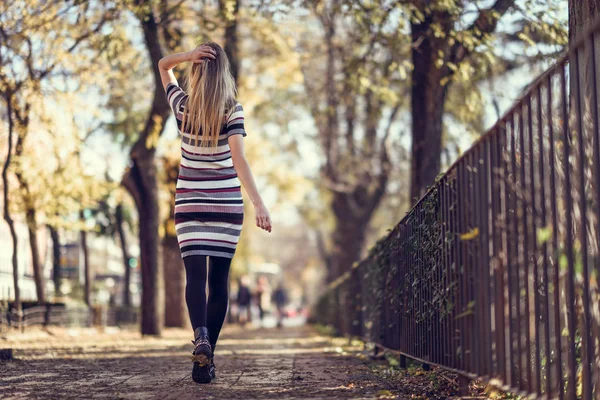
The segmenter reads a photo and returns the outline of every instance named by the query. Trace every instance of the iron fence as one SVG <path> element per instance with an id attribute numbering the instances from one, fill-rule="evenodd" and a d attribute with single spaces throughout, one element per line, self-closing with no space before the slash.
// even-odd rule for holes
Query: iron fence
<path id="1" fill-rule="evenodd" d="M 107 326 L 117 326 L 122 327 L 139 324 L 140 316 L 139 309 L 131 307 L 115 307 L 99 306 L 87 307 L 83 306 L 75 307 L 68 307 L 62 304 L 55 304 L 49 303 L 45 305 L 37 305 L 25 308 L 19 316 L 14 310 L 7 307 L 0 307 L 0 333 L 13 329 L 19 328 L 24 330 L 28 327 L 36 325 L 49 326 L 76 327 Z"/>
<path id="2" fill-rule="evenodd" d="M 417 203 L 388 236 L 376 245 L 368 257 L 330 285 L 315 310 L 317 320 L 334 325 L 340 333 L 359 336 L 411 358 L 490 382 L 510 391 L 546 398 L 600 398 L 600 294 L 598 283 L 600 268 L 600 143 L 598 99 L 599 26 L 597 24 L 553 66 L 528 87 L 521 99 L 446 172 Z"/>

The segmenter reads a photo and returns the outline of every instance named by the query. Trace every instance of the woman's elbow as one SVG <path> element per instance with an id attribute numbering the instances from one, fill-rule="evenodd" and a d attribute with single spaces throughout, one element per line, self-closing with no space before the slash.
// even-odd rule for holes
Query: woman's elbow
<path id="1" fill-rule="evenodd" d="M 165 57 L 162 58 L 158 61 L 158 65 L 159 69 L 163 69 L 166 70 L 167 68 L 166 69 L 164 65 Z"/>

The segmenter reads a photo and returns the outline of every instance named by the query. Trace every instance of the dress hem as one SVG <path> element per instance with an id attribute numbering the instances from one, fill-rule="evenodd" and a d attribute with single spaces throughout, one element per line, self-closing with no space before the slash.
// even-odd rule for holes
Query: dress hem
<path id="1" fill-rule="evenodd" d="M 191 256 L 206 256 L 219 257 L 232 259 L 234 255 L 234 254 L 222 252 L 215 251 L 197 250 L 193 250 L 191 251 L 186 251 L 185 253 L 181 254 L 181 258 L 184 259 Z"/>

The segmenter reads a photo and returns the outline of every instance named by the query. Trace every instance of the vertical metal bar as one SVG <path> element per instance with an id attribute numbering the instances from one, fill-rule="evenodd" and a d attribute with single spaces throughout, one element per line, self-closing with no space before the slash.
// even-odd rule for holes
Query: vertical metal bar
<path id="1" fill-rule="evenodd" d="M 543 264 L 542 269 L 543 291 L 546 297 L 546 301 L 544 309 L 544 357 L 546 361 L 545 367 L 546 371 L 544 393 L 549 394 L 549 385 L 551 381 L 550 364 L 551 355 L 550 348 L 550 300 L 548 280 L 548 253 L 547 238 L 541 243 L 542 247 Z M 538 132 L 539 154 L 540 210 L 540 220 L 542 228 L 547 229 L 546 210 L 547 203 L 545 190 L 546 182 L 544 167 L 545 168 L 543 127 L 542 108 L 542 86 L 541 82 L 537 89 L 537 124 Z M 538 385 L 538 395 L 542 395 L 542 384 Z"/>
<path id="2" fill-rule="evenodd" d="M 459 334 L 460 330 L 459 323 L 457 316 L 460 311 L 460 278 L 461 252 L 460 241 L 458 236 L 459 230 L 459 207 L 460 202 L 458 181 L 460 168 L 460 165 L 455 168 L 455 175 L 452 184 L 452 232 L 452 247 L 453 255 L 452 262 L 454 266 L 452 272 L 454 300 L 454 306 L 451 314 L 453 346 L 452 345 L 453 364 L 455 368 L 460 368 L 462 359 L 461 350 L 461 338 Z"/>
<path id="3" fill-rule="evenodd" d="M 590 36 L 590 44 L 589 44 L 591 55 L 587 58 L 590 60 L 592 77 L 591 88 L 592 93 L 590 102 L 593 125 L 593 129 L 592 133 L 593 139 L 593 165 L 594 169 L 592 173 L 594 178 L 593 184 L 595 191 L 595 200 L 596 214 L 599 212 L 597 210 L 600 205 L 600 137 L 598 103 L 597 73 L 595 40 L 597 32 L 593 32 Z M 600 215 L 596 215 L 595 224 L 596 240 L 595 248 L 600 250 Z M 591 360 L 593 369 L 591 372 L 595 377 L 596 381 L 600 380 L 600 371 L 598 365 L 595 365 L 593 357 Z M 596 255 L 596 267 L 595 272 L 597 279 L 600 278 L 600 262 L 598 262 L 598 255 Z M 600 398 L 600 388 L 596 382 L 596 392 Z M 590 343 L 591 350 L 593 354 L 595 344 Z M 594 341 L 600 339 L 597 337 Z"/>
<path id="4" fill-rule="evenodd" d="M 529 172 L 528 183 L 530 195 L 531 213 L 531 227 L 528 235 L 531 246 L 531 252 L 530 261 L 533 265 L 533 293 L 534 305 L 533 318 L 534 322 L 531 327 L 534 329 L 534 337 L 535 343 L 530 343 L 529 348 L 534 349 L 534 366 L 532 378 L 530 385 L 530 393 L 536 392 L 540 393 L 540 369 L 541 364 L 540 359 L 540 335 L 538 326 L 540 322 L 539 297 L 539 282 L 538 273 L 536 229 L 536 184 L 534 164 L 535 164 L 535 148 L 533 128 L 532 95 L 530 95 L 527 100 L 528 116 L 528 136 L 529 154 L 527 158 L 529 161 Z M 528 316 L 528 321 L 531 321 L 531 316 Z"/>
<path id="5" fill-rule="evenodd" d="M 452 208 L 453 200 L 453 192 L 452 188 L 454 177 L 453 177 L 456 172 L 456 168 L 454 168 L 447 182 L 445 193 L 445 198 L 447 225 L 446 240 L 448 241 L 447 254 L 447 279 L 448 301 L 447 322 L 449 339 L 447 343 L 447 350 L 449 365 L 456 369 L 456 363 L 454 341 L 454 324 L 453 311 L 456 306 L 456 301 L 454 295 L 455 292 L 453 286 L 454 281 L 452 265 L 456 262 L 454 251 L 455 241 L 453 235 L 453 212 Z"/>
<path id="6" fill-rule="evenodd" d="M 516 329 L 515 320 L 513 316 L 514 303 L 513 299 L 514 287 L 514 269 L 515 258 L 513 250 L 515 237 L 512 211 L 514 211 L 513 204 L 514 195 L 513 192 L 513 178 L 511 166 L 514 159 L 513 145 L 514 127 L 513 114 L 509 118 L 507 118 L 504 133 L 502 147 L 503 152 L 506 156 L 503 161 L 504 183 L 504 234 L 506 270 L 507 284 L 507 298 L 508 340 L 507 362 L 509 369 L 508 382 L 511 387 L 517 387 L 516 380 L 516 363 L 515 359 L 519 359 L 516 351 L 515 340 Z"/>
<path id="7" fill-rule="evenodd" d="M 517 120 L 512 123 L 511 136 L 511 163 L 512 183 L 511 200 L 513 229 L 513 259 L 516 261 L 513 269 L 513 289 L 515 312 L 515 328 L 516 352 L 517 356 L 514 365 L 514 369 L 516 388 L 522 389 L 523 374 L 522 376 L 523 364 L 523 354 L 522 350 L 521 335 L 520 288 L 521 278 L 520 280 L 521 261 L 519 254 L 519 243 L 520 239 L 519 226 L 519 220 L 517 207 L 519 203 L 517 190 L 519 186 L 518 175 L 516 163 L 517 154 L 516 149 L 517 131 L 518 127 Z M 517 115 L 513 116 L 518 120 Z"/>
<path id="8" fill-rule="evenodd" d="M 575 289 L 574 280 L 575 276 L 573 246 L 572 227 L 573 227 L 572 212 L 573 207 L 570 177 L 570 165 L 569 160 L 570 156 L 569 129 L 568 123 L 569 117 L 567 109 L 566 80 L 564 66 L 561 72 L 561 80 L 563 139 L 563 156 L 564 178 L 565 183 L 564 200 L 566 204 L 565 215 L 566 225 L 565 229 L 566 235 L 566 240 L 565 244 L 567 255 L 568 272 L 566 276 L 567 296 L 567 318 L 568 336 L 567 340 L 568 352 L 567 391 L 567 399 L 572 400 L 576 398 L 576 374 L 577 370 L 575 340 L 576 319 L 574 307 L 575 301 Z"/>
<path id="9" fill-rule="evenodd" d="M 522 242 L 523 284 L 525 288 L 524 312 L 523 316 L 525 339 L 525 367 L 527 386 L 521 389 L 526 389 L 532 392 L 531 350 L 531 342 L 529 322 L 530 312 L 529 267 L 529 260 L 528 219 L 528 209 L 526 187 L 526 175 L 525 160 L 526 162 L 525 143 L 526 137 L 525 133 L 524 116 L 525 110 L 523 105 L 520 109 L 519 113 L 520 157 L 521 162 L 520 165 L 520 189 L 521 193 L 520 200 L 522 215 Z"/>
<path id="10" fill-rule="evenodd" d="M 433 359 L 434 349 L 434 344 L 431 338 L 432 327 L 431 320 L 431 316 L 435 311 L 432 307 L 431 298 L 433 278 L 430 262 L 433 262 L 430 252 L 425 250 L 431 246 L 431 244 L 434 228 L 431 226 L 430 203 L 424 204 L 423 207 L 424 231 L 424 239 L 426 243 L 424 250 L 424 276 L 425 300 L 423 305 L 425 321 L 425 332 L 424 337 L 426 345 L 425 359 L 429 361 Z M 430 201 L 434 201 L 434 197 L 435 191 L 429 192 L 428 199 Z"/>
<path id="11" fill-rule="evenodd" d="M 473 355 L 474 349 L 472 332 L 474 328 L 472 313 L 472 303 L 473 299 L 471 282 L 472 278 L 472 248 L 470 240 L 463 240 L 466 254 L 464 266 L 465 304 L 465 311 L 468 311 L 464 317 L 465 335 L 467 346 L 467 371 L 474 372 L 474 364 Z M 472 209 L 473 205 L 472 198 L 472 176 L 473 154 L 471 150 L 466 156 L 466 162 L 469 168 L 466 172 L 466 179 L 465 197 L 466 201 L 464 201 L 466 222 L 463 233 L 468 233 L 473 226 L 473 216 Z"/>
<path id="12" fill-rule="evenodd" d="M 432 295 L 436 311 L 433 318 L 435 329 L 433 336 L 436 346 L 436 351 L 435 362 L 444 366 L 443 350 L 445 338 L 443 329 L 445 286 L 443 272 L 445 251 L 444 234 L 444 226 L 443 189 L 447 177 L 445 176 L 437 183 L 437 197 L 435 217 L 438 229 L 436 231 L 436 246 L 439 250 L 436 254 L 436 266 L 435 271 L 436 281 L 434 285 L 434 291 Z"/>
<path id="13" fill-rule="evenodd" d="M 416 303 L 415 296 L 414 279 L 416 260 L 416 249 L 415 244 L 417 239 L 416 234 L 414 212 L 412 210 L 410 220 L 410 261 L 409 265 L 410 273 L 409 272 L 410 279 L 409 283 L 410 297 L 410 337 L 410 355 L 416 355 L 416 337 L 415 333 L 416 329 L 415 318 L 415 309 Z"/>
<path id="14" fill-rule="evenodd" d="M 405 308 L 405 277 L 404 273 L 406 265 L 405 264 L 405 257 L 406 253 L 405 249 L 406 241 L 406 237 L 405 220 L 403 219 L 400 226 L 400 235 L 399 258 L 400 265 L 398 270 L 399 288 L 399 304 L 398 325 L 397 329 L 398 335 L 398 350 L 402 352 L 404 351 L 405 327 L 404 318 Z"/>
<path id="15" fill-rule="evenodd" d="M 418 300 L 415 282 L 418 269 L 418 226 L 417 213 L 415 209 L 412 215 L 412 237 L 413 243 L 411 269 L 411 285 L 413 294 L 412 295 L 412 316 L 411 314 L 412 322 L 412 355 L 418 356 L 417 350 L 418 350 L 417 321 L 417 310 Z"/>
<path id="16" fill-rule="evenodd" d="M 483 239 L 485 235 L 483 216 L 484 201 L 483 191 L 485 190 L 481 185 L 481 178 L 484 172 L 482 163 L 484 147 L 482 141 L 475 146 L 473 153 L 473 168 L 472 173 L 473 177 L 472 194 L 472 209 L 474 213 L 474 221 L 473 226 L 480 230 L 476 238 L 472 242 L 472 248 L 474 248 L 474 258 L 472 274 L 474 297 L 474 321 L 475 327 L 473 336 L 474 342 L 474 350 L 478 354 L 474 357 L 475 363 L 475 370 L 479 377 L 484 375 L 485 353 L 484 345 L 485 341 L 485 325 L 483 293 L 487 290 L 482 276 L 484 273 L 483 269 L 488 267 L 483 262 Z"/>
<path id="17" fill-rule="evenodd" d="M 482 230 L 482 263 L 480 267 L 480 271 L 483 275 L 482 302 L 482 306 L 484 330 L 484 340 L 482 341 L 483 359 L 483 368 L 482 373 L 491 377 L 492 371 L 492 342 L 491 319 L 491 290 L 490 273 L 491 269 L 490 250 L 490 226 L 489 217 L 491 208 L 490 201 L 491 194 L 490 191 L 491 178 L 490 173 L 490 142 L 497 134 L 497 130 L 493 135 L 483 140 L 482 145 L 483 156 L 480 165 L 481 169 L 480 176 L 480 188 L 482 189 L 483 197 L 482 205 L 480 210 L 481 214 Z"/>
<path id="18" fill-rule="evenodd" d="M 423 202 L 421 208 L 422 228 L 421 232 L 423 245 L 422 250 L 422 281 L 424 284 L 422 287 L 423 300 L 421 305 L 422 309 L 423 328 L 422 332 L 423 342 L 423 349 L 422 358 L 428 361 L 431 359 L 431 343 L 429 340 L 429 334 L 431 327 L 429 317 L 431 312 L 430 307 L 429 292 L 430 294 L 431 277 L 428 264 L 431 260 L 427 250 L 429 238 L 431 232 L 427 213 L 427 209 L 430 205 Z M 431 202 L 431 191 L 427 200 Z"/>
<path id="19" fill-rule="evenodd" d="M 488 341 L 491 354 L 489 368 L 489 374 L 490 378 L 494 377 L 499 378 L 499 322 L 498 318 L 499 312 L 498 283 L 498 279 L 497 275 L 499 270 L 497 236 L 496 226 L 497 228 L 498 208 L 496 199 L 499 192 L 497 177 L 496 178 L 497 164 L 496 152 L 497 150 L 497 143 L 500 133 L 500 126 L 497 126 L 488 139 L 489 157 L 487 177 L 489 182 L 488 188 L 489 192 L 489 223 L 488 232 L 489 236 L 488 243 L 489 249 L 488 253 L 489 259 L 489 263 L 488 272 L 490 280 L 490 286 L 489 303 L 487 306 L 490 311 L 490 331 L 492 335 Z"/>
<path id="20" fill-rule="evenodd" d="M 435 275 L 436 281 L 433 286 L 432 297 L 432 302 L 438 299 L 436 304 L 435 311 L 432 317 L 435 328 L 433 332 L 432 337 L 436 345 L 436 362 L 439 364 L 443 363 L 443 349 L 444 333 L 442 330 L 443 318 L 444 292 L 445 286 L 443 286 L 443 259 L 444 255 L 443 234 L 443 226 L 442 209 L 443 205 L 442 200 L 442 189 L 445 179 L 445 177 L 437 184 L 437 199 L 435 213 L 436 222 L 437 230 L 436 228 L 435 245 L 439 249 L 436 255 Z"/>
<path id="21" fill-rule="evenodd" d="M 412 260 L 411 256 L 412 252 L 411 235 L 411 221 L 409 213 L 406 217 L 406 231 L 405 238 L 406 236 L 405 247 L 405 264 L 406 294 L 405 298 L 406 302 L 405 309 L 405 329 L 404 352 L 408 354 L 411 354 L 410 348 L 412 323 L 410 316 L 411 316 L 411 303 L 412 295 L 411 288 L 412 286 L 411 275 L 410 275 L 412 266 L 411 262 Z"/>
<path id="22" fill-rule="evenodd" d="M 548 127 L 549 149 L 550 181 L 550 206 L 552 214 L 552 238 L 553 260 L 553 273 L 552 277 L 553 289 L 553 306 L 555 352 L 554 365 L 554 378 L 549 381 L 555 380 L 557 384 L 556 394 L 551 386 L 548 393 L 562 400 L 564 395 L 564 389 L 562 369 L 562 331 L 560 321 L 560 275 L 558 259 L 558 227 L 559 219 L 557 207 L 556 182 L 556 165 L 555 144 L 553 124 L 552 76 L 549 76 L 547 81 L 548 89 L 548 99 L 547 110 L 549 123 Z"/>
<path id="23" fill-rule="evenodd" d="M 467 331 L 466 318 L 464 314 L 466 311 L 467 295 L 466 291 L 467 287 L 465 276 L 466 276 L 466 246 L 464 241 L 457 237 L 460 242 L 460 262 L 458 266 L 460 274 L 459 288 L 460 292 L 458 313 L 456 317 L 458 321 L 460 336 L 461 359 L 460 368 L 467 371 L 469 365 L 467 359 Z M 467 184 L 466 165 L 466 161 L 464 158 L 459 165 L 460 175 L 457 179 L 457 184 L 459 192 L 459 207 L 457 210 L 459 225 L 458 235 L 462 233 L 466 230 L 466 212 L 468 208 L 465 204 L 466 200 L 465 197 Z"/>
<path id="24" fill-rule="evenodd" d="M 502 201 L 504 190 L 504 182 L 499 176 L 502 170 L 502 150 L 504 137 L 506 134 L 506 127 L 501 124 L 494 138 L 492 152 L 494 157 L 492 175 L 493 186 L 492 187 L 492 202 L 493 216 L 492 220 L 493 228 L 493 253 L 496 260 L 495 293 L 495 307 L 496 317 L 495 328 L 497 333 L 496 348 L 496 372 L 503 382 L 507 383 L 506 364 L 506 328 L 505 309 L 506 307 L 504 298 L 505 288 L 504 280 L 505 268 L 505 261 L 503 253 L 505 249 L 502 238 L 503 232 L 507 227 L 507 221 L 506 214 L 502 212 Z"/>
<path id="25" fill-rule="evenodd" d="M 481 295 L 482 289 L 479 284 L 475 286 L 474 282 L 481 282 L 480 277 L 480 268 L 482 267 L 480 261 L 482 231 L 480 217 L 480 199 L 475 197 L 482 192 L 479 186 L 480 163 L 479 165 L 481 144 L 479 143 L 470 151 L 471 157 L 471 182 L 469 194 L 471 198 L 469 202 L 472 213 L 472 218 L 470 224 L 470 229 L 478 229 L 479 233 L 475 238 L 468 241 L 471 252 L 471 268 L 469 272 L 469 288 L 471 291 L 472 317 L 468 318 L 472 321 L 472 328 L 471 332 L 472 344 L 471 350 L 473 363 L 472 369 L 478 376 L 482 375 L 480 366 L 482 354 L 480 346 L 483 329 L 482 323 L 483 319 L 481 315 L 482 307 Z"/>
<path id="26" fill-rule="evenodd" d="M 516 249 L 516 255 L 518 262 L 518 266 L 516 270 L 516 278 L 517 276 L 516 287 L 517 325 L 518 343 L 519 359 L 518 368 L 520 389 L 524 389 L 524 386 L 527 382 L 527 378 L 524 372 L 526 368 L 525 364 L 528 359 L 526 352 L 526 344 L 523 343 L 524 332 L 522 307 L 524 304 L 521 297 L 523 281 L 526 283 L 527 275 L 525 272 L 526 266 L 526 260 L 524 256 L 525 237 L 523 231 L 523 223 L 521 218 L 524 216 L 522 193 L 523 177 L 520 171 L 523 161 L 523 154 L 520 149 L 520 144 L 523 139 L 522 128 L 523 128 L 522 119 L 522 109 L 519 109 L 516 116 L 515 141 L 519 141 L 519 148 L 518 153 L 515 153 L 515 159 L 518 155 L 520 164 L 519 169 L 515 168 L 515 219 L 516 227 L 515 232 L 518 238 Z"/>
<path id="27" fill-rule="evenodd" d="M 481 332 L 478 326 L 477 309 L 477 293 L 474 285 L 478 262 L 477 258 L 478 244 L 478 240 L 469 240 L 467 242 L 469 249 L 469 258 L 467 278 L 468 286 L 469 300 L 471 311 L 468 317 L 469 328 L 468 333 L 470 340 L 470 353 L 471 367 L 470 371 L 479 371 L 479 357 L 475 357 L 478 352 L 478 335 Z M 469 199 L 469 231 L 478 226 L 476 201 L 475 193 L 477 180 L 476 179 L 476 161 L 478 157 L 473 150 L 469 152 L 469 164 L 471 168 L 469 175 L 469 189 L 468 193 Z"/>
<path id="28" fill-rule="evenodd" d="M 410 334 L 412 327 L 410 316 L 411 296 L 411 287 L 412 285 L 410 277 L 411 265 L 411 255 L 412 251 L 411 246 L 411 222 L 409 216 L 406 221 L 405 244 L 404 248 L 405 252 L 405 268 L 404 275 L 406 292 L 405 299 L 405 304 L 404 319 L 405 323 L 404 328 L 405 336 L 403 352 L 410 355 L 410 347 L 411 339 Z"/>
<path id="29" fill-rule="evenodd" d="M 422 290 L 422 300 L 421 308 L 423 324 L 422 330 L 423 344 L 422 348 L 423 348 L 422 358 L 428 361 L 431 359 L 431 343 L 429 340 L 430 325 L 429 316 L 431 312 L 429 299 L 430 287 L 430 274 L 428 270 L 431 267 L 427 265 L 431 260 L 427 250 L 430 233 L 430 228 L 427 214 L 429 205 L 423 202 L 421 206 L 421 212 L 422 228 L 421 232 L 423 245 L 421 250 L 422 254 L 421 260 L 422 264 L 421 274 L 423 283 Z M 431 202 L 431 191 L 427 200 Z"/>
<path id="30" fill-rule="evenodd" d="M 420 207 L 416 207 L 417 229 L 417 254 L 416 271 L 419 284 L 416 286 L 417 290 L 417 339 L 418 343 L 417 348 L 417 357 L 422 358 L 423 356 L 423 328 L 422 320 L 423 288 L 423 280 L 422 271 L 423 267 L 422 262 L 422 251 L 423 247 L 422 236 L 422 215 Z"/>
<path id="31" fill-rule="evenodd" d="M 410 216 L 408 216 L 406 224 L 406 269 L 404 274 L 406 281 L 406 308 L 404 318 L 406 322 L 406 326 L 405 330 L 406 334 L 406 339 L 404 345 L 404 352 L 408 354 L 412 354 L 411 348 L 412 338 L 412 333 L 411 335 L 412 327 L 411 311 L 412 303 L 412 251 L 412 222 Z"/>
<path id="32" fill-rule="evenodd" d="M 439 337 L 436 339 L 437 325 L 436 321 L 439 314 L 439 308 L 430 306 L 435 304 L 433 301 L 435 294 L 436 287 L 438 287 L 437 271 L 439 271 L 439 246 L 432 261 L 434 262 L 433 269 L 429 275 L 432 281 L 429 286 L 429 293 L 428 295 L 430 308 L 429 315 L 430 327 L 428 336 L 430 341 L 431 353 L 431 360 L 437 360 Z M 437 211 L 439 203 L 439 182 L 437 188 L 432 194 L 432 196 L 435 200 L 434 209 L 429 211 L 432 224 L 435 228 L 429 240 L 434 242 L 429 244 L 438 247 L 439 228 Z"/>
<path id="33" fill-rule="evenodd" d="M 444 253 L 443 233 L 442 202 L 442 190 L 446 178 L 444 177 L 438 182 L 436 192 L 437 198 L 435 211 L 434 215 L 436 226 L 435 246 L 439 249 L 436 253 L 435 276 L 436 281 L 432 287 L 438 292 L 432 292 L 432 301 L 438 299 L 436 304 L 435 311 L 432 317 L 435 328 L 431 336 L 435 344 L 435 362 L 443 365 L 442 348 L 443 347 L 444 333 L 441 329 L 443 312 L 442 306 L 444 297 L 442 291 L 444 290 L 443 281 L 442 260 Z"/>
<path id="34" fill-rule="evenodd" d="M 594 348 L 590 334 L 592 329 L 591 324 L 590 289 L 590 280 L 588 260 L 587 217 L 587 200 L 585 186 L 586 181 L 585 174 L 585 155 L 584 136 L 583 113 L 581 101 L 581 90 L 579 57 L 580 51 L 578 50 L 571 55 L 575 62 L 571 59 L 571 63 L 576 69 L 571 77 L 576 83 L 571 87 L 575 89 L 574 93 L 576 110 L 578 153 L 578 179 L 580 196 L 579 201 L 580 220 L 579 227 L 579 238 L 581 245 L 581 258 L 583 269 L 583 290 L 582 297 L 583 313 L 582 328 L 580 334 L 582 338 L 582 399 L 592 399 L 591 365 L 594 355 Z"/>
<path id="35" fill-rule="evenodd" d="M 476 325 L 476 330 L 474 335 L 475 348 L 478 354 L 473 356 L 476 360 L 476 370 L 479 376 L 485 375 L 486 354 L 485 347 L 487 339 L 485 335 L 485 307 L 484 294 L 487 290 L 484 275 L 489 266 L 484 263 L 484 239 L 487 235 L 484 225 L 484 216 L 487 206 L 484 193 L 486 189 L 482 184 L 482 178 L 485 172 L 482 161 L 485 157 L 485 139 L 476 146 L 474 154 L 473 197 L 473 207 L 475 219 L 474 226 L 479 229 L 479 234 L 473 242 L 473 246 L 475 249 L 473 268 L 473 282 L 472 286 L 474 291 L 475 305 L 475 313 L 474 317 Z"/>
<path id="36" fill-rule="evenodd" d="M 445 290 L 444 297 L 444 318 L 443 333 L 445 341 L 444 340 L 442 359 L 444 364 L 450 367 L 453 367 L 450 354 L 451 350 L 452 333 L 450 325 L 450 311 L 449 304 L 451 291 L 450 268 L 449 264 L 450 256 L 450 244 L 448 241 L 450 214 L 448 201 L 449 183 L 449 177 L 447 174 L 441 187 L 442 189 L 443 231 L 443 235 L 444 251 L 443 256 L 444 286 Z"/>
<path id="37" fill-rule="evenodd" d="M 420 338 L 419 334 L 420 332 L 419 328 L 420 306 L 420 298 L 419 285 L 415 283 L 419 282 L 420 260 L 419 258 L 420 254 L 420 236 L 419 232 L 420 228 L 420 221 L 418 209 L 416 208 L 413 216 L 414 220 L 414 235 L 416 246 L 414 250 L 413 277 L 413 289 L 415 293 L 414 297 L 415 301 L 413 308 L 414 334 L 414 338 L 415 344 L 414 349 L 414 353 L 418 358 L 420 355 Z"/>

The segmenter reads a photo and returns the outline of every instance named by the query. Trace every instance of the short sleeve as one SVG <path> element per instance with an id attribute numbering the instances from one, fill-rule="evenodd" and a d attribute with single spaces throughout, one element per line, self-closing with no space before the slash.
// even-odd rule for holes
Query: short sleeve
<path id="1" fill-rule="evenodd" d="M 235 107 L 228 120 L 226 128 L 226 134 L 227 138 L 234 135 L 239 134 L 244 137 L 247 135 L 245 131 L 244 122 L 244 113 L 241 104 L 237 103 Z"/>
<path id="2" fill-rule="evenodd" d="M 169 104 L 177 119 L 181 120 L 183 117 L 183 106 L 187 100 L 188 96 L 182 88 L 177 85 L 173 83 L 169 83 L 166 88 L 166 94 L 167 100 Z"/>

